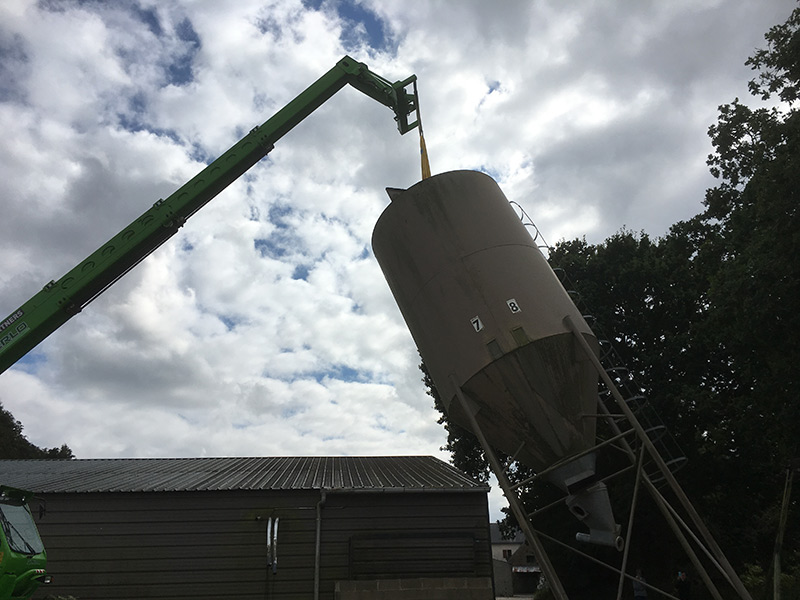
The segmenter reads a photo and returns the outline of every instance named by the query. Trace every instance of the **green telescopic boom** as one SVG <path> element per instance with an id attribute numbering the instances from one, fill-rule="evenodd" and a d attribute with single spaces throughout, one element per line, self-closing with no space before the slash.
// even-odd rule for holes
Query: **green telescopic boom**
<path id="1" fill-rule="evenodd" d="M 399 131 L 402 135 L 418 126 L 418 104 L 416 89 L 405 90 L 416 81 L 416 75 L 393 83 L 371 72 L 366 65 L 346 56 L 330 70 L 267 121 L 254 129 L 218 158 L 166 199 L 161 199 L 119 233 L 57 281 L 51 281 L 39 292 L 0 322 L 0 373 L 4 372 L 38 344 L 177 232 L 186 220 L 270 152 L 277 141 L 347 84 L 352 86 L 393 110 Z"/>

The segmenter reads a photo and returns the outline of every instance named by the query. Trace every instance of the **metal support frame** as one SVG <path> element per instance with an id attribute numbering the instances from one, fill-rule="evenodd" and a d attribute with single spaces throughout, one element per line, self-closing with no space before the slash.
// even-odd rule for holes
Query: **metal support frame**
<path id="1" fill-rule="evenodd" d="M 779 520 L 778 532 L 776 538 L 774 549 L 773 566 L 773 600 L 781 600 L 781 552 L 786 525 L 794 475 L 796 471 L 800 470 L 800 461 L 794 459 L 787 469 L 784 489 Z"/>
<path id="2" fill-rule="evenodd" d="M 688 526 L 676 519 L 676 513 L 663 497 L 645 472 L 640 472 L 637 477 L 636 484 L 643 482 L 646 488 L 651 495 L 660 511 L 695 568 L 698 572 L 715 600 L 722 600 L 722 598 L 696 554 L 693 548 L 684 534 L 684 530 L 688 530 Z M 636 460 L 634 451 L 627 442 L 624 442 L 624 449 L 632 461 Z M 609 424 L 613 431 L 619 431 L 617 423 L 609 419 Z M 641 457 L 643 462 L 645 447 L 643 443 L 641 450 Z M 695 541 L 702 547 L 702 543 L 694 537 Z M 599 408 L 603 411 L 605 407 L 601 404 Z M 683 524 L 684 529 L 680 528 Z"/>
<path id="3" fill-rule="evenodd" d="M 469 421 L 473 431 L 480 443 L 484 451 L 492 469 L 515 517 L 523 532 L 551 589 L 556 600 L 568 600 L 566 593 L 545 549 L 542 545 L 536 532 L 532 526 L 521 501 L 515 493 L 499 460 L 483 433 L 475 417 L 479 409 L 476 405 L 467 399 L 451 374 L 451 381 L 456 391 L 456 395 Z"/>
<path id="4" fill-rule="evenodd" d="M 578 344 L 594 366 L 630 427 L 623 432 L 618 425 L 620 414 L 612 414 L 599 399 L 599 418 L 605 419 L 612 431 L 612 437 L 599 443 L 587 452 L 609 446 L 622 450 L 631 460 L 631 466 L 619 472 L 635 469 L 635 480 L 626 533 L 629 537 L 633 529 L 636 506 L 641 488 L 647 490 L 713 598 L 719 600 L 723 598 L 694 549 L 692 542 L 701 549 L 708 560 L 718 571 L 742 600 L 753 600 L 726 558 L 659 452 L 586 340 L 568 315 L 564 320 L 566 327 L 573 333 Z M 473 432 L 477 437 L 509 505 L 537 560 L 556 600 L 568 600 L 564 587 L 542 543 L 546 540 L 563 547 L 618 574 L 620 578 L 616 598 L 621 600 L 625 581 L 634 579 L 627 571 L 628 557 L 627 543 L 623 552 L 621 567 L 615 567 L 560 541 L 556 540 L 534 528 L 530 519 L 541 511 L 528 514 L 517 493 L 519 488 L 540 478 L 542 473 L 512 486 L 505 469 L 487 440 L 475 417 L 480 408 L 466 397 L 452 375 L 451 382 Z M 678 500 L 694 529 L 682 519 L 657 488 L 644 468 L 646 457 L 650 458 Z M 674 598 L 673 594 L 645 583 L 647 588 L 668 598 Z M 628 438 L 634 435 L 640 444 L 635 450 Z"/>
<path id="5" fill-rule="evenodd" d="M 753 600 L 692 504 L 623 397 L 571 317 L 567 315 L 563 320 L 564 324 L 573 334 L 579 345 L 593 365 L 630 425 L 636 432 L 638 438 L 677 498 L 706 545 L 704 549 L 720 572 L 743 600 Z M 718 600 L 722 600 L 722 597 L 684 535 L 678 522 L 673 516 L 673 512 L 646 473 L 641 473 L 642 479 L 665 518 L 670 525 L 712 595 Z M 636 456 L 626 440 L 621 440 L 627 451 L 634 461 Z M 613 428 L 617 426 L 609 419 Z M 700 539 L 694 538 L 700 544 Z"/>
<path id="6" fill-rule="evenodd" d="M 723 600 L 687 538 L 687 533 L 742 600 L 753 600 L 675 478 L 669 465 L 660 454 L 647 432 L 627 403 L 607 371 L 569 315 L 563 318 L 564 325 L 571 331 L 585 355 L 591 362 L 622 413 L 613 415 L 598 397 L 599 414 L 581 417 L 604 419 L 609 425 L 613 435 L 611 439 L 596 445 L 592 450 L 608 445 L 621 450 L 628 455 L 632 466 L 617 472 L 611 478 L 634 467 L 636 476 L 626 535 L 631 536 L 637 499 L 642 484 L 649 493 L 711 594 L 717 600 Z M 536 511 L 529 515 L 514 506 L 520 501 L 511 493 L 519 487 L 538 479 L 541 473 L 509 488 L 501 486 L 520 524 L 525 523 L 524 533 L 529 529 L 542 538 L 572 551 L 619 574 L 620 578 L 617 595 L 618 600 L 622 597 L 624 580 L 634 578 L 626 573 L 628 545 L 624 549 L 621 570 L 541 532 L 535 532 L 530 522 L 531 518 L 563 501 L 558 501 Z M 663 496 L 644 467 L 646 454 L 650 457 L 663 478 L 656 481 L 661 485 L 665 480 L 699 533 L 699 538 Z M 536 234 L 531 237 L 546 257 L 550 249 L 537 227 L 518 203 L 510 202 L 521 213 L 520 218 L 526 226 L 531 226 Z M 642 445 L 635 451 L 626 437 L 633 432 Z M 463 404 L 475 431 L 479 432 L 474 415 L 467 408 L 466 399 L 462 399 Z M 647 588 L 669 598 L 675 598 L 672 594 L 645 583 Z M 500 473 L 506 486 L 508 481 L 504 471 L 500 472 L 492 462 L 492 467 L 501 482 Z M 622 418 L 632 427 L 623 433 L 618 425 Z M 478 437 L 489 457 L 491 451 L 481 433 Z M 776 554 L 783 536 L 779 533 L 776 549 Z M 780 565 L 776 559 L 776 573 Z M 461 390 L 456 386 L 461 400 Z M 775 599 L 780 596 L 776 590 Z M 537 545 L 542 546 L 537 537 Z M 574 293 L 568 292 L 572 299 Z"/>
<path id="7" fill-rule="evenodd" d="M 632 498 L 626 534 L 630 537 L 633 529 L 635 512 L 638 496 L 640 483 L 642 479 L 644 459 L 644 447 L 641 447 L 636 462 L 636 476 Z M 630 548 L 630 544 L 626 543 L 624 548 L 621 569 L 621 573 L 626 574 Z M 622 600 L 624 577 L 620 577 L 618 585 L 617 600 Z"/>

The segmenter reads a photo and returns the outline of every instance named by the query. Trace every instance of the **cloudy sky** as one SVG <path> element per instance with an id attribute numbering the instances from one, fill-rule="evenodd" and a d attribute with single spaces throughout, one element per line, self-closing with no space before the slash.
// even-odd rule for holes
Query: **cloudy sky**
<path id="1" fill-rule="evenodd" d="M 0 317 L 8 315 L 50 280 L 57 279 L 153 204 L 170 193 L 348 54 L 391 81 L 417 74 L 432 172 L 474 168 L 493 175 L 509 198 L 523 205 L 550 242 L 582 236 L 597 243 L 624 226 L 656 236 L 700 211 L 704 189 L 712 183 L 704 161 L 711 148 L 706 132 L 719 105 L 746 94 L 751 72 L 743 64 L 771 25 L 783 22 L 796 4 L 790 0 L 551 1 L 239 0 L 155 1 L 3 0 L 0 5 Z M 69 445 L 78 457 L 432 454 L 446 459 L 443 430 L 421 383 L 416 350 L 370 249 L 371 229 L 388 201 L 384 187 L 408 187 L 420 179 L 417 136 L 397 134 L 390 109 L 347 87 L 278 143 L 272 153 L 189 221 L 175 237 L 0 378 L 0 402 L 22 422 L 28 439 L 40 446 Z"/>

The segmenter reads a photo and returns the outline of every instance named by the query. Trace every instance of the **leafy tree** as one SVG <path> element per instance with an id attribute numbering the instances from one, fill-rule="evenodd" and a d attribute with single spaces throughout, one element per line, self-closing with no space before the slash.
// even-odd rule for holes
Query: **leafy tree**
<path id="1" fill-rule="evenodd" d="M 704 220 L 719 228 L 714 250 L 719 260 L 712 275 L 708 295 L 712 308 L 708 322 L 718 334 L 718 343 L 727 356 L 730 376 L 717 395 L 720 412 L 725 415 L 723 431 L 727 439 L 721 445 L 739 474 L 750 481 L 742 492 L 748 500 L 750 527 L 746 540 L 753 542 L 747 562 L 764 563 L 770 558 L 785 467 L 798 455 L 800 435 L 800 378 L 797 367 L 800 356 L 800 315 L 796 310 L 800 289 L 800 241 L 797 205 L 800 200 L 800 116 L 795 105 L 800 77 L 800 7 L 783 24 L 772 28 L 766 35 L 767 48 L 757 51 L 746 63 L 760 73 L 749 85 L 752 94 L 778 105 L 752 109 L 736 101 L 720 108 L 719 122 L 708 130 L 715 150 L 707 162 L 721 183 L 706 192 Z M 719 507 L 730 507 L 734 503 L 720 494 L 716 499 Z M 794 519 L 794 535 L 787 534 L 787 540 L 797 540 L 797 523 Z M 787 552 L 797 551 L 796 543 Z"/>
<path id="2" fill-rule="evenodd" d="M 21 423 L 14 418 L 12 414 L 3 408 L 0 403 L 0 458 L 7 459 L 42 458 L 67 459 L 75 458 L 69 447 L 65 444 L 58 448 L 40 448 L 28 441 L 22 433 L 23 427 Z"/>
<path id="3" fill-rule="evenodd" d="M 584 240 L 561 241 L 550 253 L 551 266 L 563 268 L 596 320 L 596 328 L 609 337 L 690 460 L 678 477 L 735 566 L 749 565 L 747 572 L 752 583 L 769 570 L 786 465 L 800 453 L 800 311 L 800 230 L 797 209 L 800 199 L 800 116 L 795 106 L 800 86 L 800 7 L 786 21 L 766 33 L 767 48 L 757 51 L 746 63 L 758 73 L 748 87 L 753 95 L 772 104 L 754 109 L 736 100 L 719 108 L 719 121 L 708 129 L 714 149 L 707 162 L 719 183 L 705 193 L 704 211 L 692 219 L 675 224 L 662 239 L 622 230 L 601 244 L 591 245 Z M 443 418 L 455 464 L 468 472 L 486 474 L 486 465 L 476 441 Z M 785 573 L 798 574 L 800 519 L 790 516 L 785 545 Z M 659 548 L 660 559 L 670 561 L 672 549 Z M 536 493 L 526 489 L 522 497 L 532 498 Z M 793 578 L 786 586 L 798 588 Z"/>

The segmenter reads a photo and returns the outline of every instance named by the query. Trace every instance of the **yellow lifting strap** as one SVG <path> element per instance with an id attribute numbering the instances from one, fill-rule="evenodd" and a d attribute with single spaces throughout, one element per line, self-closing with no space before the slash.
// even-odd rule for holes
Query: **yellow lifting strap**
<path id="1" fill-rule="evenodd" d="M 420 143 L 421 161 L 422 179 L 430 178 L 431 174 L 429 161 L 425 142 L 423 132 L 420 125 Z"/>
<path id="2" fill-rule="evenodd" d="M 414 96 L 416 100 L 416 114 L 419 132 L 420 140 L 421 167 L 422 175 L 422 180 L 431 177 L 431 172 L 426 145 L 425 143 L 420 110 L 419 105 L 419 98 L 417 89 L 416 79 L 413 84 Z"/>

